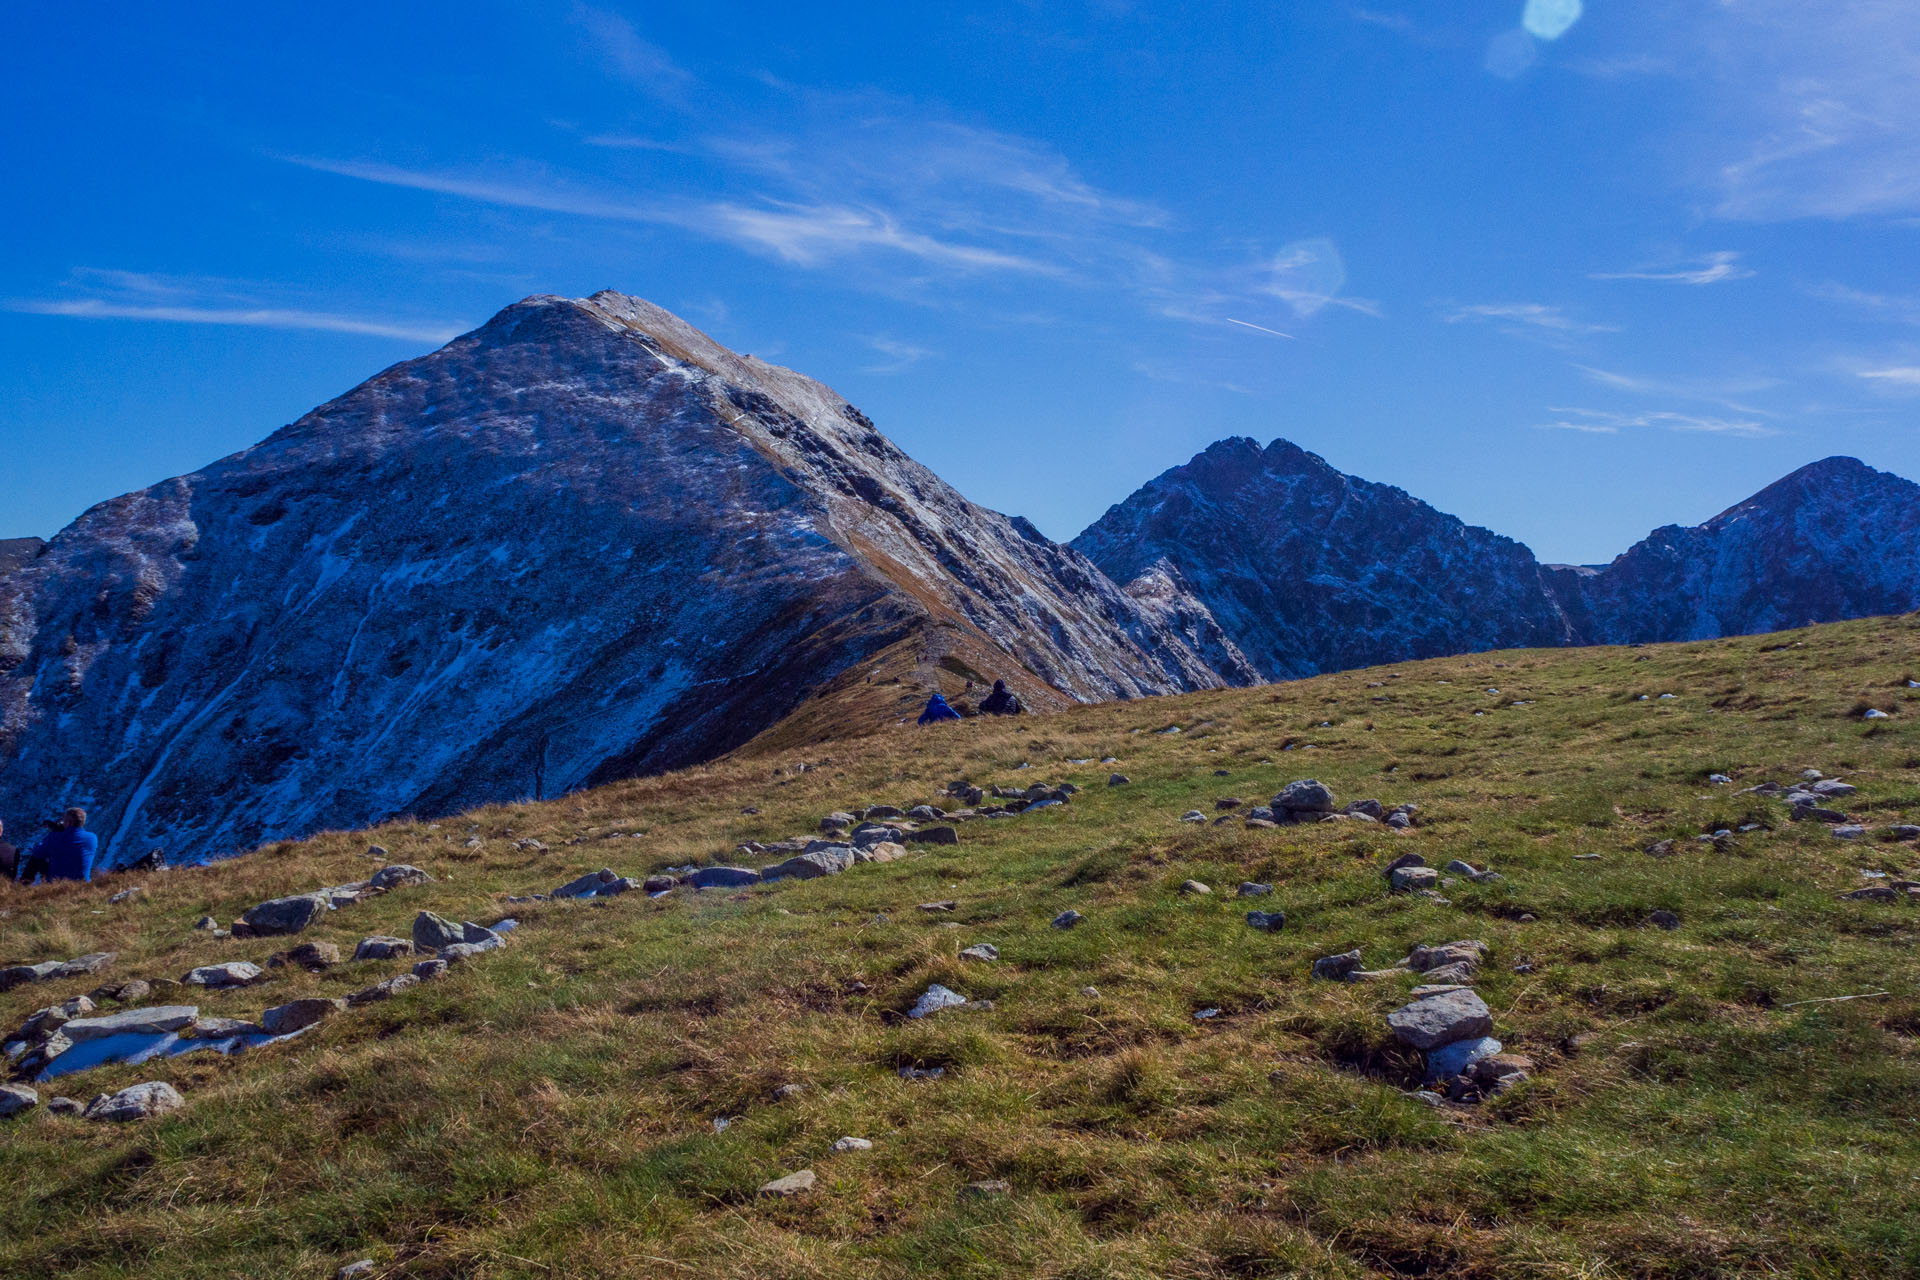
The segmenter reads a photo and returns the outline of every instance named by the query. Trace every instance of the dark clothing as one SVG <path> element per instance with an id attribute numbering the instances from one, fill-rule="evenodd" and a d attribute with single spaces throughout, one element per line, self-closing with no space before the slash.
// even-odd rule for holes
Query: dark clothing
<path id="1" fill-rule="evenodd" d="M 959 713 L 945 701 L 943 695 L 937 693 L 931 696 L 925 708 L 918 719 L 918 724 L 922 726 L 939 721 L 956 721 L 961 719 Z"/>
<path id="2" fill-rule="evenodd" d="M 11 880 L 17 867 L 18 852 L 15 846 L 5 841 L 0 841 L 0 874 Z"/>
<path id="3" fill-rule="evenodd" d="M 59 880 L 89 881 L 98 847 L 97 837 L 83 828 L 71 829 L 63 827 L 47 832 L 31 851 L 22 879 L 30 884 L 34 875 L 44 875 L 48 881 Z"/>
<path id="4" fill-rule="evenodd" d="M 995 715 L 1016 715 L 1022 713 L 1024 709 L 1017 697 L 1007 690 L 1003 681 L 996 681 L 992 692 L 979 703 L 979 710 L 982 714 Z"/>

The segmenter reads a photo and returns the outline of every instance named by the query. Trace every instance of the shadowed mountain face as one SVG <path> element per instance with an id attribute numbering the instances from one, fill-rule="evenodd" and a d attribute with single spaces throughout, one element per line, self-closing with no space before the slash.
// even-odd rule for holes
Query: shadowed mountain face
<path id="1" fill-rule="evenodd" d="M 9 539 L 0 539 L 0 574 L 5 574 L 31 561 L 45 544 L 44 540 L 34 537 L 24 537 Z"/>
<path id="2" fill-rule="evenodd" d="M 1580 579 L 1587 614 L 1582 630 L 1595 642 L 1618 643 L 1699 639 L 1776 630 L 1822 622 L 1920 609 L 1920 486 L 1847 457 L 1832 457 L 1802 468 L 1700 526 L 1660 528 L 1598 573 Z"/>
<path id="3" fill-rule="evenodd" d="M 1700 639 L 1920 608 L 1920 487 L 1847 458 L 1830 458 L 1803 468 L 1700 527 L 1664 527 L 1604 568 L 1541 566 L 1525 546 L 1445 515 L 1394 488 L 1349 477 L 1283 440 L 1263 449 L 1250 439 L 1225 440 L 1160 476 L 1110 511 L 1071 544 L 1135 594 L 1150 599 L 1164 583 L 1199 604 L 1268 679 L 1407 659 L 1506 647 Z"/>
<path id="4" fill-rule="evenodd" d="M 115 864 L 162 846 L 172 858 L 227 854 L 273 838 L 562 790 L 710 758 L 772 725 L 826 682 L 901 640 L 960 637 L 970 653 L 996 655 L 1017 687 L 1080 701 L 1192 689 L 1255 678 L 1196 601 L 1157 611 L 1134 603 L 1081 556 L 965 499 L 899 451 L 840 396 L 798 374 L 733 354 L 651 304 L 605 292 L 585 301 L 532 297 L 434 354 L 390 369 L 244 453 L 90 510 L 31 560 L 0 576 L 0 814 L 19 822 L 68 803 L 86 804 Z"/>
<path id="5" fill-rule="evenodd" d="M 1164 473 L 1108 512 L 1071 544 L 1131 591 L 1168 579 L 1205 604 L 1224 631 L 1267 678 L 1286 678 L 1383 662 L 1493 648 L 1564 644 L 1571 634 L 1543 569 L 1524 546 L 1437 511 L 1396 488 L 1350 477 L 1284 440 L 1263 448 L 1248 438 L 1218 441 L 1187 464 Z"/>

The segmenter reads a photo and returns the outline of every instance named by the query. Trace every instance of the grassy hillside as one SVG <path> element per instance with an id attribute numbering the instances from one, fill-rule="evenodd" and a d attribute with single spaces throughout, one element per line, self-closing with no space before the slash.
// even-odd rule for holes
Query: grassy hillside
<path id="1" fill-rule="evenodd" d="M 876 735 L 785 754 L 760 754 L 547 803 L 273 847 L 227 865 L 0 896 L 0 963 L 119 950 L 110 978 L 178 976 L 197 963 L 266 957 L 292 940 L 215 940 L 191 927 L 204 912 L 227 921 L 258 900 L 366 876 L 370 839 L 438 879 L 331 914 L 299 940 L 405 934 L 416 910 L 523 921 L 510 946 L 412 991 L 233 1060 L 206 1054 L 103 1068 L 37 1087 L 81 1098 L 150 1078 L 175 1082 L 189 1106 L 162 1119 L 115 1127 L 34 1111 L 0 1127 L 0 1275 L 316 1277 L 365 1256 L 380 1275 L 844 1277 L 1864 1276 L 1920 1273 L 1920 903 L 1836 897 L 1920 863 L 1915 845 L 1843 840 L 1740 788 L 1818 768 L 1859 786 L 1841 806 L 1873 828 L 1920 819 L 1920 626 L 1903 617 L 1697 645 L 1476 655 L 1243 690 Z M 631 876 L 686 862 L 732 861 L 736 842 L 809 833 L 831 809 L 931 801 L 956 777 L 982 784 L 1072 780 L 1086 788 L 1068 807 L 960 827 L 961 843 L 821 880 L 729 892 L 507 905 L 604 864 Z M 1490 945 L 1477 986 L 1508 1049 L 1535 1059 L 1531 1080 L 1477 1107 L 1433 1107 L 1415 1099 L 1421 1064 L 1386 1029 L 1414 978 L 1341 985 L 1308 979 L 1314 958 L 1360 946 L 1370 968 L 1459 937 Z M 1300 776 L 1327 781 L 1338 798 L 1417 802 L 1421 826 L 1404 834 L 1354 822 L 1260 830 L 1177 821 L 1230 795 L 1257 804 Z M 275 972 L 266 986 L 199 998 L 203 1012 L 247 1017 L 303 994 L 343 995 L 404 968 L 397 960 Z M 1493 867 L 1504 881 L 1446 887 L 1451 906 L 1387 892 L 1379 867 L 1405 851 Z M 81 977 L 0 995 L 4 1026 L 103 980 Z M 900 1018 L 931 981 L 996 1006 Z M 792 1199 L 756 1196 L 761 1183 L 807 1167 L 819 1183 Z M 1718 850 L 1693 836 L 1751 821 L 1770 823 Z M 1283 932 L 1248 929 L 1248 906 L 1285 909 Z M 1236 900 L 1240 880 L 1274 883 L 1271 899 Z M 148 892 L 118 907 L 105 898 L 136 878 Z M 976 942 L 1000 949 L 992 965 L 957 958 Z M 832 1153 L 842 1135 L 871 1139 L 871 1151 Z M 941 1079 L 904 1081 L 900 1067 L 945 1068 Z M 1009 1195 L 966 1195 L 981 1180 L 1006 1180 Z M 1048 927 L 1067 908 L 1086 916 L 1071 932 Z M 1672 858 L 1640 850 L 1678 836 Z"/>

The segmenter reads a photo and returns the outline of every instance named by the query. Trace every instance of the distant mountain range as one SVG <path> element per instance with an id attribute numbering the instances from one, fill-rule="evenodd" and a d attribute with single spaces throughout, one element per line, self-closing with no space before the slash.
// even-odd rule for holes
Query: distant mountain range
<path id="1" fill-rule="evenodd" d="M 163 847 L 173 859 L 225 855 L 273 839 L 575 788 L 708 759 L 783 723 L 839 727 L 821 705 L 849 708 L 863 683 L 903 681 L 888 705 L 1003 677 L 1034 707 L 1251 683 L 1385 661 L 1497 647 L 1694 638 L 1915 608 L 1920 488 L 1846 458 L 1814 463 L 1697 529 L 1664 528 L 1602 570 L 1542 566 L 1523 545 L 1462 523 L 1396 489 L 1347 476 L 1285 441 L 1224 440 L 1146 485 L 1066 547 L 971 502 L 901 452 L 846 400 L 800 374 L 733 353 L 651 303 L 607 292 L 584 300 L 531 297 L 429 356 L 393 367 L 238 455 L 92 509 L 53 539 L 0 541 L 0 816 L 20 825 L 68 803 L 86 804 L 115 864 Z"/>

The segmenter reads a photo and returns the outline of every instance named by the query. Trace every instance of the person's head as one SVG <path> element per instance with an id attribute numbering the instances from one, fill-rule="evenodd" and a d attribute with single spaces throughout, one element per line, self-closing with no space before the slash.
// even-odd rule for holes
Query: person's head
<path id="1" fill-rule="evenodd" d="M 84 827 L 88 816 L 85 810 L 79 807 L 71 807 L 65 811 L 63 823 L 66 829 L 77 830 Z"/>
<path id="2" fill-rule="evenodd" d="M 1005 680 L 995 680 L 993 687 L 993 692 L 998 693 L 1002 693 L 1006 692 Z"/>

